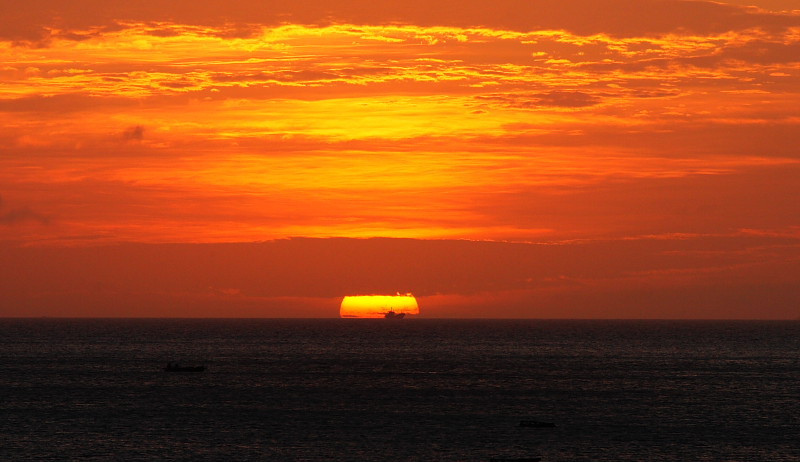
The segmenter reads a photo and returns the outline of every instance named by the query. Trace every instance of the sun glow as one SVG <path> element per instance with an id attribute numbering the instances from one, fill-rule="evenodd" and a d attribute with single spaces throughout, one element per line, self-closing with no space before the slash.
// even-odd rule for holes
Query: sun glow
<path id="1" fill-rule="evenodd" d="M 397 314 L 412 315 L 419 315 L 420 311 L 417 301 L 413 295 L 409 294 L 402 295 L 399 294 L 395 295 L 367 295 L 345 296 L 342 301 L 340 309 L 340 316 L 343 318 L 385 318 L 387 313 L 393 312 Z"/>

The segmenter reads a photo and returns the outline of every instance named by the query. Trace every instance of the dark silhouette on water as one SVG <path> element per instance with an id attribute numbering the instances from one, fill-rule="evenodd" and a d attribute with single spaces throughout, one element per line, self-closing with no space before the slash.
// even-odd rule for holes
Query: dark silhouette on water
<path id="1" fill-rule="evenodd" d="M 526 458 L 491 458 L 489 462 L 538 462 L 543 459 L 540 457 L 530 457 Z"/>
<path id="2" fill-rule="evenodd" d="M 519 427 L 540 428 L 552 428 L 556 427 L 555 423 L 550 422 L 546 422 L 534 420 L 523 420 L 519 422 Z"/>
<path id="3" fill-rule="evenodd" d="M 389 319 L 403 319 L 406 313 L 402 312 L 398 313 L 393 310 L 395 309 L 391 309 L 391 310 L 387 312 L 384 314 L 384 318 Z"/>
<path id="4" fill-rule="evenodd" d="M 169 372 L 201 372 L 205 371 L 205 366 L 182 366 L 177 362 L 169 362 L 164 369 L 164 371 Z"/>

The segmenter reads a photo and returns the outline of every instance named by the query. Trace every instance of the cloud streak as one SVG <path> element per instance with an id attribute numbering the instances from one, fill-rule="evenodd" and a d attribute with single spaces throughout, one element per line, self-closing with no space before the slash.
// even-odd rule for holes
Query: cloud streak
<path id="1" fill-rule="evenodd" d="M 272 27 L 287 23 L 321 26 L 336 24 L 374 25 L 403 24 L 418 24 L 423 26 L 468 27 L 486 26 L 496 29 L 526 32 L 539 29 L 564 30 L 583 35 L 602 33 L 618 36 L 658 35 L 681 30 L 702 34 L 761 27 L 770 30 L 779 30 L 799 25 L 797 16 L 742 8 L 727 4 L 699 1 L 633 0 L 568 0 L 559 4 L 543 0 L 498 0 L 489 7 L 482 1 L 441 0 L 434 6 L 420 0 L 390 0 L 378 3 L 362 0 L 345 0 L 331 4 L 310 0 L 300 0 L 289 3 L 273 0 L 222 5 L 211 0 L 174 1 L 167 4 L 154 0 L 143 0 L 132 4 L 125 2 L 109 2 L 97 0 L 79 0 L 67 3 L 51 0 L 40 0 L 16 5 L 11 14 L 4 15 L 3 29 L 6 39 L 39 43 L 53 37 L 62 37 L 73 40 L 85 40 L 104 30 L 114 30 L 121 27 L 121 21 L 150 21 L 156 23 L 171 21 L 194 26 L 217 27 L 226 25 L 221 36 L 225 38 L 249 37 L 253 33 L 248 24 L 263 24 Z M 167 37 L 173 32 L 155 27 L 151 33 Z"/>
<path id="2" fill-rule="evenodd" d="M 50 224 L 50 218 L 34 211 L 27 207 L 9 208 L 4 206 L 4 202 L 2 196 L 0 196 L 0 225 L 7 226 L 12 226 L 30 223 L 44 225 Z"/>
<path id="3" fill-rule="evenodd" d="M 261 302 L 262 316 L 271 312 L 269 300 L 314 299 L 327 301 L 312 310 L 312 316 L 337 316 L 338 301 L 344 294 L 414 292 L 429 317 L 449 315 L 445 301 L 460 297 L 498 304 L 518 303 L 508 314 L 522 317 L 553 317 L 552 306 L 562 306 L 561 317 L 591 313 L 593 304 L 584 305 L 589 311 L 553 304 L 548 308 L 535 298 L 573 303 L 583 297 L 596 297 L 601 303 L 614 292 L 617 296 L 637 297 L 647 318 L 679 313 L 655 302 L 671 287 L 675 292 L 697 298 L 697 294 L 710 289 L 716 294 L 695 307 L 700 312 L 726 309 L 721 305 L 732 300 L 715 291 L 741 284 L 781 287 L 780 302 L 768 307 L 733 304 L 745 316 L 777 318 L 788 316 L 797 300 L 798 238 L 739 235 L 729 237 L 684 236 L 680 239 L 649 238 L 623 241 L 587 241 L 559 245 L 497 243 L 497 242 L 405 240 L 405 239 L 293 239 L 251 244 L 142 245 L 143 244 L 85 247 L 0 247 L 7 264 L 0 268 L 0 297 L 7 310 L 19 305 L 19 297 L 36 293 L 36 310 L 51 310 L 53 301 L 60 298 L 61 308 L 80 311 L 80 307 L 64 307 L 63 303 L 79 303 L 82 306 L 104 303 L 111 296 L 150 299 L 171 316 L 192 316 L 204 303 L 215 300 L 240 309 L 238 302 Z M 606 317 L 620 316 L 632 308 L 626 305 L 600 313 Z M 185 301 L 177 308 L 165 304 L 179 296 Z M 482 318 L 488 313 L 472 312 Z M 122 315 L 110 310 L 107 315 Z"/>
<path id="4" fill-rule="evenodd" d="M 217 274 L 200 288 L 201 274 L 163 287 L 152 297 L 237 298 L 209 287 L 241 290 L 241 298 L 327 298 L 343 291 L 384 289 L 358 261 L 349 261 L 370 284 L 324 281 L 341 268 L 321 265 L 307 274 L 293 262 L 341 252 L 362 253 L 371 246 L 391 262 L 389 248 L 371 241 L 280 241 L 289 236 L 447 240 L 439 246 L 417 242 L 392 245 L 454 278 L 443 280 L 424 270 L 429 286 L 403 272 L 400 285 L 432 298 L 503 295 L 515 313 L 532 300 L 570 292 L 576 304 L 584 296 L 633 291 L 635 283 L 662 294 L 702 282 L 709 293 L 721 293 L 726 274 L 743 284 L 751 278 L 760 294 L 779 270 L 796 271 L 794 259 L 774 259 L 778 244 L 766 238 L 785 237 L 782 249 L 794 256 L 800 212 L 796 206 L 800 135 L 800 13 L 782 10 L 781 0 L 753 0 L 762 9 L 722 2 L 669 0 L 463 1 L 246 1 L 224 6 L 213 0 L 179 1 L 35 0 L 0 4 L 0 107 L 0 186 L 15 205 L 0 209 L 0 240 L 21 246 L 138 243 L 193 243 L 191 253 L 207 251 L 201 244 L 276 241 L 278 245 L 247 248 L 279 261 L 263 271 L 295 274 L 279 289 L 260 291 Z M 229 247 L 238 260 L 237 277 L 246 279 L 257 265 L 239 247 Z M 771 249 L 763 252 L 754 245 L 715 249 L 745 235 Z M 457 240 L 517 242 L 521 246 L 457 245 Z M 590 262 L 625 259 L 630 266 L 603 270 Z M 462 264 L 444 267 L 425 258 L 425 251 Z M 319 290 L 307 292 L 298 281 L 319 280 Z M 181 262 L 191 258 L 165 246 Z M 645 246 L 641 262 L 633 248 Z M 588 243 L 607 242 L 604 251 Z M 131 276 L 115 266 L 119 278 Z M 118 248 L 117 259 L 131 256 Z"/>

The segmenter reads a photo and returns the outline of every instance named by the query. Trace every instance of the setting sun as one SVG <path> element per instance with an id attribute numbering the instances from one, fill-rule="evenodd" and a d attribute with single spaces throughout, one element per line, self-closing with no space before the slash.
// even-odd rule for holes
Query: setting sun
<path id="1" fill-rule="evenodd" d="M 788 460 L 796 456 L 797 393 L 800 317 L 800 0 L 0 0 L 0 364 L 14 374 L 0 374 L 0 414 L 16 425 L 4 426 L 0 460 L 72 460 L 91 453 L 107 459 L 181 459 L 377 461 L 394 460 Z"/>
<path id="2" fill-rule="evenodd" d="M 420 315 L 419 306 L 414 296 L 410 294 L 398 295 L 367 295 L 345 296 L 341 303 L 340 316 L 344 318 L 384 318 L 409 315 Z"/>
<path id="3" fill-rule="evenodd" d="M 800 31 L 798 0 L 529 0 L 346 1 L 78 0 L 1 1 L 0 56 L 0 316 L 199 317 L 337 317 L 379 317 L 390 310 L 417 310 L 416 300 L 392 295 L 399 289 L 424 298 L 425 318 L 798 318 L 800 302 Z"/>

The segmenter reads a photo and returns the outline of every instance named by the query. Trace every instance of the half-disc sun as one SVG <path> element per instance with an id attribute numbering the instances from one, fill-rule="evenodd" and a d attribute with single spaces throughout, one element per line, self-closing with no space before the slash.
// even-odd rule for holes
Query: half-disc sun
<path id="1" fill-rule="evenodd" d="M 379 318 L 394 317 L 398 315 L 417 315 L 420 313 L 418 304 L 416 299 L 412 294 L 398 295 L 361 295 L 345 296 L 342 301 L 340 309 L 340 316 L 344 318 Z"/>

